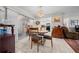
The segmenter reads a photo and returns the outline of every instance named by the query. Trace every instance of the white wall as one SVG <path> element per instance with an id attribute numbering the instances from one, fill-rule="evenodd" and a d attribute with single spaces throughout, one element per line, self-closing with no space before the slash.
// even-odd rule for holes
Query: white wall
<path id="1" fill-rule="evenodd" d="M 15 25 L 14 28 L 14 32 L 16 37 L 15 38 L 17 41 L 18 39 L 18 34 L 20 34 L 24 33 L 24 26 L 26 22 L 27 24 L 27 19 L 29 18 L 25 18 L 25 17 L 14 12 L 10 10 L 8 10 L 8 15 L 6 16 L 8 16 L 5 22 L 7 24 Z M 10 31 L 7 32 L 10 33 Z M 8 29 L 10 29 L 9 27 Z"/>
<path id="2" fill-rule="evenodd" d="M 50 16 L 52 17 L 49 17 L 37 19 L 30 21 L 29 25 L 30 23 L 32 26 L 32 23 L 35 27 L 36 26 L 35 22 L 38 21 L 40 21 L 41 26 L 42 25 L 47 25 L 45 24 L 50 23 L 51 27 L 50 27 L 52 31 L 52 29 L 55 25 L 56 26 L 60 25 L 63 26 L 63 22 L 62 15 L 60 21 L 61 22 L 54 22 L 54 19 L 51 18 L 54 16 Z M 40 25 L 39 24 L 39 26 L 40 26 Z"/>
<path id="3" fill-rule="evenodd" d="M 0 23 L 4 23 L 4 20 L 5 12 L 4 8 L 0 6 Z"/>
<path id="4" fill-rule="evenodd" d="M 59 16 L 60 17 L 60 21 L 58 22 L 54 22 L 54 17 L 53 19 L 54 15 L 53 17 L 52 15 L 51 20 L 53 27 L 55 26 L 59 26 L 57 25 L 63 26 L 63 16 L 61 15 L 55 15 L 55 16 Z"/>

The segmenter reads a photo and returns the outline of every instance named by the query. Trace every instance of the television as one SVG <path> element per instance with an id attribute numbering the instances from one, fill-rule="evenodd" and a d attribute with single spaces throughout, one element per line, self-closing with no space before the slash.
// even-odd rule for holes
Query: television
<path id="1" fill-rule="evenodd" d="M 79 25 L 75 25 L 75 28 L 76 32 L 79 32 Z"/>
<path id="2" fill-rule="evenodd" d="M 50 32 L 50 26 L 47 26 L 46 29 L 47 30 Z"/>

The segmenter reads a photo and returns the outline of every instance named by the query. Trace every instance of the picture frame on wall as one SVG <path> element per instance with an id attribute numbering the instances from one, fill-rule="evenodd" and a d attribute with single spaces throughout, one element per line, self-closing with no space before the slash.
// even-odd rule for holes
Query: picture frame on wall
<path id="1" fill-rule="evenodd" d="M 55 22 L 60 22 L 60 17 L 59 16 L 55 16 L 53 17 L 54 21 Z"/>

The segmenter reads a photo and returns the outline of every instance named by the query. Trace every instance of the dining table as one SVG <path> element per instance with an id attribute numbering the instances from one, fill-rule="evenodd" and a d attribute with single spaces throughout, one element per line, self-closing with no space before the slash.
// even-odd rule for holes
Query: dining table
<path id="1" fill-rule="evenodd" d="M 31 31 L 31 33 L 43 34 L 48 33 L 48 31 L 46 30 L 40 30 L 38 31 Z"/>
<path id="2" fill-rule="evenodd" d="M 41 45 L 44 45 L 45 40 L 43 40 L 43 36 L 41 35 L 45 35 L 44 34 L 49 32 L 45 30 L 41 30 L 39 31 L 33 31 L 29 32 L 32 34 L 36 34 L 38 37 L 42 37 L 41 41 Z M 39 51 L 39 42 L 37 42 L 37 51 Z M 31 43 L 31 49 L 32 47 L 32 43 L 33 39 L 32 38 L 30 39 Z M 38 41 L 39 41 L 39 39 L 35 39 Z M 32 35 L 29 36 L 32 37 Z"/>

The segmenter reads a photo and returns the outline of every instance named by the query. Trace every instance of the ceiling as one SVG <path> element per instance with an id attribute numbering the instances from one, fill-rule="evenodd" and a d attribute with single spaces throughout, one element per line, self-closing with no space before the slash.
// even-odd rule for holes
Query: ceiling
<path id="1" fill-rule="evenodd" d="M 46 17 L 47 17 L 55 15 L 77 15 L 78 17 L 79 13 L 79 6 L 42 6 L 42 10 L 43 10 L 45 15 L 43 16 Z M 27 15 L 32 18 L 36 18 L 38 16 L 36 14 L 39 8 L 39 6 L 9 6 L 7 7 L 16 11 L 19 12 L 24 15 L 27 16 Z"/>
<path id="2" fill-rule="evenodd" d="M 79 6 L 42 6 L 42 10 L 43 10 L 45 15 L 44 16 L 46 17 L 54 15 L 58 15 L 65 14 L 69 15 L 77 13 L 75 14 L 78 14 L 79 12 Z M 38 12 L 39 6 L 17 6 L 20 8 L 24 10 L 29 12 L 32 16 L 37 17 L 36 14 L 37 10 Z"/>

